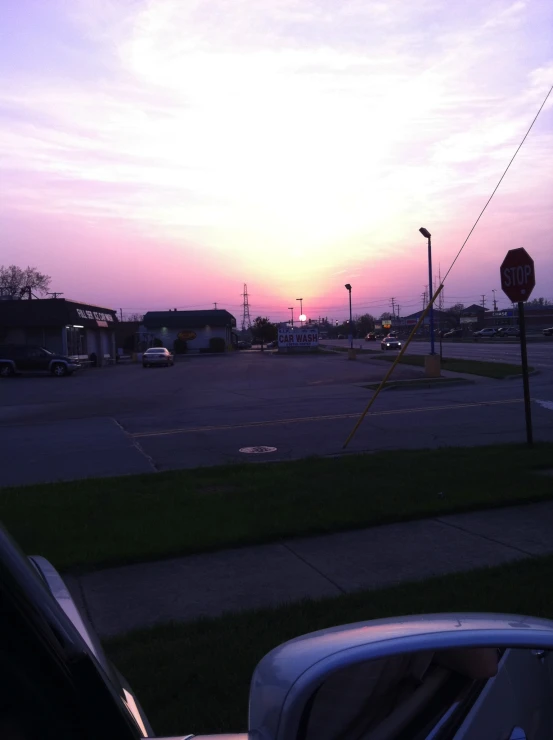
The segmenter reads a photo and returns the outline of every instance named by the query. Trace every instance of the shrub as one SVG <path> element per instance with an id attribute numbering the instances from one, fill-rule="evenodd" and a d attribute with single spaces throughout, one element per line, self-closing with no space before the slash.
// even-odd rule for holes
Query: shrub
<path id="1" fill-rule="evenodd" d="M 212 337 L 209 342 L 209 347 L 211 352 L 216 352 L 220 353 L 225 351 L 226 345 L 225 340 L 221 337 Z"/>
<path id="2" fill-rule="evenodd" d="M 177 338 L 174 342 L 173 347 L 174 353 L 178 355 L 185 354 L 187 351 L 187 341 Z"/>

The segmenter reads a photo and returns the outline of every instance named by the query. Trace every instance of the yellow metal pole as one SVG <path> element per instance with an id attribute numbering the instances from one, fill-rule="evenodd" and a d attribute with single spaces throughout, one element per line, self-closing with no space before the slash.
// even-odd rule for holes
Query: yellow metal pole
<path id="1" fill-rule="evenodd" d="M 443 284 L 441 284 L 432 299 L 427 305 L 404 345 L 393 363 L 381 382 L 374 395 L 369 402 L 343 445 L 343 450 L 347 447 L 357 431 L 363 420 L 387 382 L 395 368 L 403 356 L 413 337 L 420 327 L 430 308 L 433 305 L 443 288 Z"/>

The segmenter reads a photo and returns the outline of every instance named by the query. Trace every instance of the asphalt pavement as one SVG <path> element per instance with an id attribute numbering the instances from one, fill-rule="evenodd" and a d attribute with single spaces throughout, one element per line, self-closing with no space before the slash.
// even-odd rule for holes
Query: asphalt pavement
<path id="1" fill-rule="evenodd" d="M 102 638 L 115 636 L 133 630 L 176 621 L 187 621 L 255 608 L 272 607 L 305 599 L 331 597 L 366 589 L 375 589 L 478 568 L 498 565 L 553 552 L 553 501 L 536 504 L 446 516 L 309 538 L 300 538 L 267 545 L 227 550 L 206 554 L 103 570 L 77 576 L 64 575 L 64 579 L 79 606 Z"/>
<path id="2" fill-rule="evenodd" d="M 0 485 L 4 486 L 89 477 L 145 473 L 204 465 L 296 459 L 312 456 L 344 454 L 343 444 L 374 392 L 365 386 L 379 380 L 390 366 L 367 354 L 349 362 L 344 352 L 318 356 L 284 356 L 268 352 L 248 351 L 219 356 L 186 357 L 173 367 L 144 370 L 133 364 L 84 371 L 69 378 L 19 377 L 0 381 L 0 447 L 2 454 Z M 386 391 L 381 394 L 345 452 L 352 452 L 525 441 L 525 427 L 521 380 L 497 381 L 473 376 L 471 385 Z M 535 440 L 553 440 L 553 342 L 528 346 L 530 363 L 541 371 L 530 379 Z M 486 359 L 492 353 L 516 353 L 517 346 L 465 345 L 448 346 L 448 357 L 455 352 Z M 393 378 L 411 379 L 423 376 L 419 368 L 399 366 Z M 421 344 L 413 349 L 422 352 L 428 349 Z"/>

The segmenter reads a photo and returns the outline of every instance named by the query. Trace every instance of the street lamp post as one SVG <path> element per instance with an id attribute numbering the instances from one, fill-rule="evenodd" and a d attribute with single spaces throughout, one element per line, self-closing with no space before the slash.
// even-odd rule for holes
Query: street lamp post
<path id="1" fill-rule="evenodd" d="M 353 335 L 352 312 L 352 298 L 351 294 L 352 288 L 351 284 L 346 284 L 345 287 L 348 291 L 349 295 L 349 313 L 350 317 L 349 324 L 349 330 L 350 350 L 353 350 Z"/>
<path id="2" fill-rule="evenodd" d="M 497 311 L 497 306 L 496 295 L 496 289 L 492 289 L 493 297 L 493 307 L 494 312 Z"/>
<path id="3" fill-rule="evenodd" d="M 287 309 L 291 311 L 291 327 L 295 326 L 294 325 L 293 312 L 293 307 L 290 307 Z"/>
<path id="4" fill-rule="evenodd" d="M 431 301 L 432 291 L 432 268 L 431 245 L 431 234 L 426 228 L 422 227 L 419 230 L 422 235 L 427 239 L 428 247 L 428 260 L 429 282 L 429 298 Z M 430 345 L 430 354 L 435 355 L 434 334 L 434 321 L 433 304 L 431 304 L 429 310 Z"/>
<path id="5" fill-rule="evenodd" d="M 303 298 L 297 298 L 296 300 L 300 302 L 300 317 L 304 315 L 303 314 L 303 310 L 302 306 Z M 300 326 L 304 325 L 303 324 L 303 322 L 300 318 Z"/>

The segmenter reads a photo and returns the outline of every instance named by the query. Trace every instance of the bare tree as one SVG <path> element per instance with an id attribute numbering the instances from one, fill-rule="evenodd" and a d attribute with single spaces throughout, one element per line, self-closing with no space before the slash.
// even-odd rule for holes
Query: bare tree
<path id="1" fill-rule="evenodd" d="M 28 266 L 27 268 L 23 269 L 15 265 L 8 266 L 0 266 L 0 288 L 4 294 L 7 294 L 14 298 L 20 298 L 26 291 L 29 295 L 34 292 L 41 294 L 47 293 L 51 280 L 50 276 L 40 273 L 37 268 Z"/>

